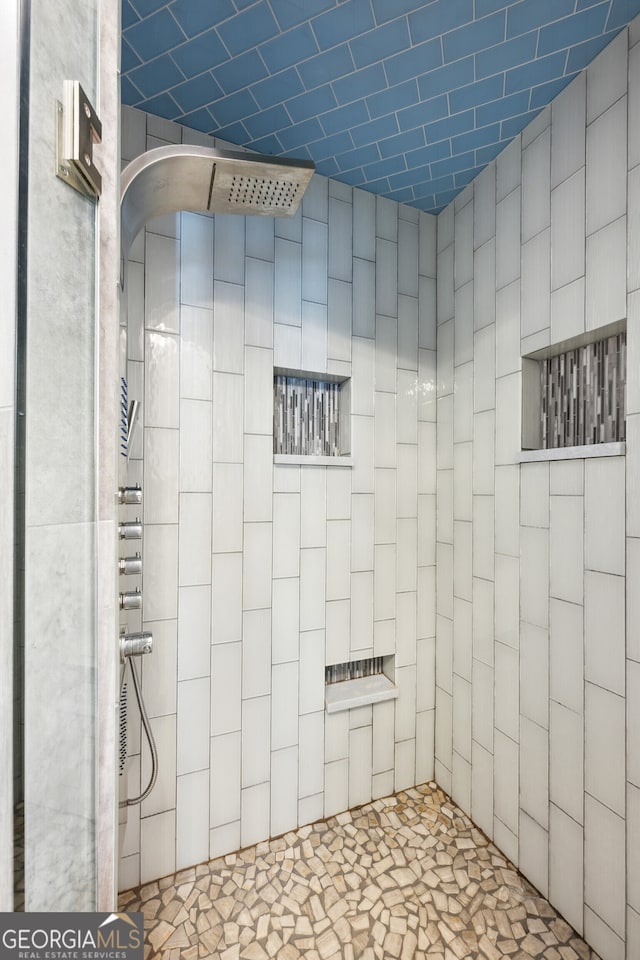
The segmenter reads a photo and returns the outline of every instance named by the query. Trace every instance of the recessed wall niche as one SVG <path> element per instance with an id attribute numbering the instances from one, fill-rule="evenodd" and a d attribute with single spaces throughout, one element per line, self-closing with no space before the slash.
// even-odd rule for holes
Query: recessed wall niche
<path id="1" fill-rule="evenodd" d="M 338 376 L 274 367 L 274 417 L 273 446 L 274 458 L 299 462 L 330 463 L 350 465 L 350 379 Z"/>
<path id="2" fill-rule="evenodd" d="M 626 331 L 623 324 L 617 324 L 548 348 L 523 359 L 523 450 L 549 450 L 625 441 Z"/>

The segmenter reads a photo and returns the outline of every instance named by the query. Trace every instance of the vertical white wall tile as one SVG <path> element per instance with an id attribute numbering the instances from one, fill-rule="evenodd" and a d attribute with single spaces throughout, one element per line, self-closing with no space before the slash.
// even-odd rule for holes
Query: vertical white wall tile
<path id="1" fill-rule="evenodd" d="M 376 484 L 377 496 L 366 494 L 352 496 L 351 542 L 350 546 L 351 568 L 352 572 L 368 570 L 373 569 L 375 525 L 374 520 L 374 503 L 378 503 L 379 484 Z M 388 513 L 384 513 L 385 517 L 395 517 L 395 507 Z M 392 481 L 395 479 L 393 472 L 389 471 Z"/>
<path id="2" fill-rule="evenodd" d="M 520 626 L 520 708 L 521 714 L 541 726 L 547 728 L 549 723 L 549 637 L 546 630 L 523 622 Z"/>
<path id="3" fill-rule="evenodd" d="M 301 244 L 277 237 L 275 241 L 274 303 L 275 313 L 279 323 L 284 323 L 297 326 L 301 326 L 302 274 L 302 259 Z"/>
<path id="4" fill-rule="evenodd" d="M 269 780 L 270 770 L 270 728 L 271 696 L 263 696 L 254 699 L 244 700 L 242 706 L 242 787 L 247 787 Z"/>
<path id="5" fill-rule="evenodd" d="M 302 286 L 301 291 L 303 300 L 311 300 L 317 303 L 326 303 L 327 299 L 328 249 L 327 251 L 328 233 L 327 224 L 303 215 L 302 222 Z"/>
<path id="6" fill-rule="evenodd" d="M 585 790 L 620 816 L 624 816 L 625 806 L 625 703 L 624 699 L 591 683 L 585 683 Z"/>
<path id="7" fill-rule="evenodd" d="M 243 576 L 243 609 L 248 610 L 270 607 L 271 595 L 272 565 L 271 561 L 272 551 L 272 525 L 268 523 L 246 523 L 244 527 Z"/>
<path id="8" fill-rule="evenodd" d="M 532 818 L 521 810 L 519 828 L 519 868 L 529 877 L 536 887 L 545 897 L 548 893 L 548 831 L 544 829 Z"/>
<path id="9" fill-rule="evenodd" d="M 511 375 L 499 378 L 496 382 L 496 445 L 495 449 L 496 465 L 512 464 L 517 461 L 521 443 L 520 431 L 521 427 L 521 375 L 516 373 Z"/>
<path id="10" fill-rule="evenodd" d="M 241 730 L 242 667 L 242 646 L 240 642 L 216 644 L 211 647 L 211 736 L 215 737 Z"/>
<path id="11" fill-rule="evenodd" d="M 147 232 L 146 237 L 145 266 L 145 326 L 156 331 L 179 333 L 180 271 L 180 244 L 177 240 Z M 211 298 L 208 302 L 204 301 L 203 306 L 211 306 Z"/>
<path id="12" fill-rule="evenodd" d="M 474 413 L 491 409 L 495 406 L 495 325 L 491 324 L 474 335 Z"/>
<path id="13" fill-rule="evenodd" d="M 212 562 L 212 644 L 240 641 L 241 637 L 242 617 L 242 553 L 213 555 Z"/>
<path id="14" fill-rule="evenodd" d="M 274 235 L 275 219 L 268 217 L 249 217 L 246 221 L 246 253 L 248 258 L 255 258 L 273 263 L 274 259 Z M 249 283 L 248 276 L 248 264 L 246 274 L 246 282 Z"/>
<path id="15" fill-rule="evenodd" d="M 494 745 L 494 808 L 495 816 L 514 834 L 518 837 L 519 827 L 518 793 L 519 787 L 519 760 L 518 745 L 500 732 L 496 730 Z"/>
<path id="16" fill-rule="evenodd" d="M 496 231 L 496 170 L 490 163 L 477 178 L 474 184 L 474 247 L 476 248 L 480 246 L 494 235 Z"/>
<path id="17" fill-rule="evenodd" d="M 522 171 L 522 242 L 525 243 L 550 225 L 550 164 L 551 132 L 548 127 L 528 146 L 523 150 Z"/>
<path id="18" fill-rule="evenodd" d="M 243 378 L 237 375 L 214 373 L 213 378 L 213 461 L 218 462 L 241 462 L 243 455 Z"/>
<path id="19" fill-rule="evenodd" d="M 522 245 L 521 306 L 521 334 L 525 337 L 549 327 L 550 322 L 550 296 L 551 282 L 550 229 L 544 229 Z"/>
<path id="20" fill-rule="evenodd" d="M 375 299 L 376 279 L 376 273 L 375 264 L 366 259 L 354 257 L 353 264 L 353 335 L 357 336 L 375 338 L 375 325 L 376 303 Z"/>
<path id="21" fill-rule="evenodd" d="M 471 815 L 474 821 L 489 837 L 493 832 L 493 756 L 478 743 L 472 742 L 471 784 Z"/>
<path id="22" fill-rule="evenodd" d="M 590 123 L 624 94 L 627 83 L 627 52 L 628 42 L 624 36 L 620 35 L 593 61 L 587 72 L 587 123 Z"/>
<path id="23" fill-rule="evenodd" d="M 375 364 L 375 340 L 355 337 L 352 340 L 352 382 L 351 386 L 352 408 L 352 413 L 357 415 L 374 416 Z"/>
<path id="24" fill-rule="evenodd" d="M 178 523 L 179 455 L 179 431 L 159 428 L 144 428 L 144 452 L 145 474 L 143 514 L 145 524 Z"/>
<path id="25" fill-rule="evenodd" d="M 298 662 L 292 662 L 275 664 L 272 669 L 271 680 L 272 687 L 271 708 L 271 747 L 272 751 L 290 747 L 298 744 L 298 681 L 299 677 Z M 297 773 L 296 775 L 296 791 L 297 789 Z"/>
<path id="26" fill-rule="evenodd" d="M 211 515 L 212 497 L 207 493 L 181 493 L 180 498 L 179 552 L 179 586 L 211 583 L 212 519 Z"/>
<path id="27" fill-rule="evenodd" d="M 517 651 L 501 643 L 495 643 L 494 662 L 495 704 L 494 717 L 495 727 L 515 741 L 519 739 L 519 659 Z"/>
<path id="28" fill-rule="evenodd" d="M 585 851 L 584 856 L 585 878 L 585 904 L 590 907 L 620 936 L 624 936 L 625 910 L 625 834 L 624 820 L 602 804 L 587 794 L 585 798 Z M 589 934 L 585 923 L 585 935 Z"/>
<path id="29" fill-rule="evenodd" d="M 293 493 L 279 493 L 273 495 L 273 575 L 274 579 L 295 577 L 299 576 L 300 550 L 300 495 Z"/>
<path id="30" fill-rule="evenodd" d="M 244 284 L 245 240 L 245 218 L 230 214 L 216 214 L 214 225 L 214 279 L 227 281 L 231 283 Z"/>
<path id="31" fill-rule="evenodd" d="M 496 466 L 495 475 L 495 492 L 496 500 L 500 505 L 500 509 L 496 512 L 495 523 L 495 545 L 497 553 L 513 556 L 519 556 L 519 509 L 520 469 L 518 465 Z"/>
<path id="32" fill-rule="evenodd" d="M 273 435 L 273 355 L 271 350 L 250 346 L 245 348 L 245 376 L 244 380 L 245 392 L 245 432 L 250 433 Z"/>
<path id="33" fill-rule="evenodd" d="M 299 726 L 299 797 L 302 798 L 323 792 L 324 781 L 324 711 L 306 714 L 300 717 Z"/>
<path id="34" fill-rule="evenodd" d="M 245 611 L 243 618 L 243 628 L 242 649 L 243 653 L 242 674 L 242 698 L 259 697 L 270 693 L 271 647 L 271 611 L 267 609 Z"/>
<path id="35" fill-rule="evenodd" d="M 500 289 L 520 278 L 520 242 L 521 220 L 521 189 L 515 189 L 498 204 L 496 210 L 496 289 Z"/>
<path id="36" fill-rule="evenodd" d="M 551 236 L 552 266 L 551 275 L 552 291 L 557 289 L 584 275 L 585 269 L 585 174 L 582 168 L 554 189 L 551 195 Z"/>
<path id="37" fill-rule="evenodd" d="M 625 215 L 587 237 L 586 256 L 586 329 L 592 330 L 626 317 L 626 241 L 627 225 Z"/>
<path id="38" fill-rule="evenodd" d="M 584 860 L 583 853 L 584 835 L 582 827 L 569 817 L 559 808 L 552 804 L 550 808 L 549 853 L 549 898 L 579 934 L 583 930 L 583 878 Z"/>
<path id="39" fill-rule="evenodd" d="M 325 548 L 309 548 L 301 550 L 300 565 L 300 631 L 322 629 L 325 625 Z"/>
<path id="40" fill-rule="evenodd" d="M 549 738 L 549 779 L 550 801 L 580 824 L 583 820 L 584 761 L 583 751 L 584 735 L 584 725 L 582 716 L 552 701 L 550 705 Z"/>
<path id="41" fill-rule="evenodd" d="M 271 815 L 269 832 L 271 836 L 277 836 L 296 828 L 298 824 L 298 801 L 297 792 L 298 770 L 298 747 L 289 748 L 272 752 L 271 763 L 272 776 L 271 781 L 270 809 Z"/>
<path id="42" fill-rule="evenodd" d="M 140 879 L 143 884 L 175 872 L 176 865 L 175 850 L 175 810 L 169 810 L 154 816 L 146 817 L 141 820 L 141 836 Z"/>
<path id="43" fill-rule="evenodd" d="M 181 428 L 179 432 L 180 438 L 180 491 L 207 492 L 211 489 L 212 435 L 212 404 L 207 401 L 184 399 L 180 400 L 180 412 Z"/>
<path id="44" fill-rule="evenodd" d="M 177 428 L 179 424 L 179 340 L 174 334 L 148 329 L 145 334 L 145 362 L 148 368 L 153 370 L 153 376 L 149 375 L 145 377 L 144 390 L 144 423 L 146 427 L 166 427 Z M 132 363 L 129 363 L 129 380 L 131 380 Z"/>
<path id="45" fill-rule="evenodd" d="M 325 764 L 324 816 L 328 817 L 348 809 L 349 805 L 349 761 L 345 759 Z"/>
<path id="46" fill-rule="evenodd" d="M 398 247 L 396 243 L 386 239 L 376 238 L 376 265 L 375 280 L 376 312 L 387 317 L 397 317 L 398 269 Z"/>
<path id="47" fill-rule="evenodd" d="M 557 96 L 552 105 L 551 179 L 552 188 L 556 186 L 578 170 L 585 162 L 586 120 L 586 73 L 581 73 Z"/>
<path id="48" fill-rule="evenodd" d="M 213 468 L 213 511 L 212 544 L 214 553 L 238 552 L 242 550 L 243 534 L 243 465 L 239 463 L 214 463 Z"/>
<path id="49" fill-rule="evenodd" d="M 373 611 L 374 605 L 373 576 L 373 572 L 353 573 L 351 579 L 351 651 L 370 649 L 373 647 Z"/>
<path id="50" fill-rule="evenodd" d="M 583 607 L 559 600 L 550 599 L 550 694 L 553 699 L 580 714 L 583 710 L 584 651 L 583 646 Z"/>
<path id="51" fill-rule="evenodd" d="M 272 504 L 273 496 L 272 481 L 273 445 L 271 436 L 265 436 L 246 434 L 244 444 L 244 522 L 267 522 L 272 520 Z"/>
<path id="52" fill-rule="evenodd" d="M 397 320 L 394 315 L 390 316 L 379 314 L 376 317 L 375 366 L 375 390 L 395 393 L 396 389 L 397 326 Z"/>
<path id="53" fill-rule="evenodd" d="M 352 493 L 374 493 L 374 418 L 370 417 L 352 416 L 352 454 L 353 458 L 352 481 Z"/>
<path id="54" fill-rule="evenodd" d="M 325 636 L 322 630 L 302 632 L 300 636 L 299 715 L 324 710 L 324 690 Z"/>
<path id="55" fill-rule="evenodd" d="M 147 526 L 144 532 L 145 562 L 145 601 L 144 614 L 146 619 L 155 620 L 174 619 L 177 615 L 178 581 L 178 526 L 174 524 L 156 524 Z"/>
<path id="56" fill-rule="evenodd" d="M 495 314 L 496 284 L 495 280 L 496 270 L 496 247 L 494 238 L 487 241 L 475 251 L 474 260 L 474 329 L 478 330 L 494 322 Z"/>
<path id="57" fill-rule="evenodd" d="M 175 808 L 176 798 L 176 714 L 153 718 L 151 726 L 158 754 L 158 777 L 154 789 L 147 799 L 142 802 L 140 812 L 142 820 L 148 817 L 169 809 Z M 142 742 L 141 783 L 148 784 L 151 777 L 151 758 L 146 737 Z"/>
<path id="58" fill-rule="evenodd" d="M 614 458 L 590 459 L 585 464 L 585 565 L 588 569 L 622 575 L 625 571 L 624 531 L 625 527 L 624 504 L 624 483 L 625 463 L 624 458 Z"/>
<path id="59" fill-rule="evenodd" d="M 521 527 L 520 535 L 521 541 L 520 588 L 521 618 L 529 623 L 546 628 L 548 624 L 549 556 L 549 532 L 541 528 Z"/>
<path id="60" fill-rule="evenodd" d="M 327 368 L 327 310 L 326 303 L 319 303 L 303 300 L 302 307 L 302 369 L 323 373 Z"/>
<path id="61" fill-rule="evenodd" d="M 178 685 L 177 738 L 177 774 L 191 773 L 208 767 L 209 759 L 210 684 L 209 677 L 182 681 Z"/>
<path id="62" fill-rule="evenodd" d="M 520 724 L 520 807 L 533 818 L 544 829 L 548 829 L 549 781 L 549 736 L 548 731 L 523 717 Z"/>
<path id="63" fill-rule="evenodd" d="M 473 281 L 471 280 L 463 286 L 457 289 L 455 294 L 454 339 L 454 362 L 456 366 L 473 360 L 474 299 L 473 294 Z"/>
<path id="64" fill-rule="evenodd" d="M 353 292 L 352 283 L 330 278 L 328 282 L 327 333 L 327 354 L 329 359 L 350 361 L 352 354 L 352 314 Z M 351 265 L 351 257 L 349 257 L 349 268 Z"/>
<path id="65" fill-rule="evenodd" d="M 179 588 L 178 622 L 178 680 L 191 679 L 208 675 L 210 666 L 210 630 L 211 608 L 211 591 L 209 585 Z"/>
<path id="66" fill-rule="evenodd" d="M 262 838 L 268 835 L 270 820 L 270 785 L 268 781 L 248 787 L 242 790 L 241 805 L 241 829 L 240 840 L 242 848 L 256 843 Z"/>
<path id="67" fill-rule="evenodd" d="M 400 295 L 398 299 L 398 369 L 413 370 L 418 370 L 418 348 L 419 302 L 416 296 Z"/>
<path id="68" fill-rule="evenodd" d="M 352 204 L 330 196 L 328 207 L 328 274 L 330 278 L 347 281 L 351 281 L 352 275 L 353 237 L 352 232 L 353 210 Z"/>
<path id="69" fill-rule="evenodd" d="M 244 362 L 244 342 L 245 288 L 237 284 L 217 280 L 214 284 L 213 365 L 214 370 L 221 372 L 242 374 Z"/>
<path id="70" fill-rule="evenodd" d="M 182 397 L 210 400 L 212 385 L 211 375 L 212 365 L 213 317 L 212 311 L 188 306 L 183 304 L 180 309 L 180 393 Z"/>
<path id="71" fill-rule="evenodd" d="M 585 679 L 621 696 L 625 696 L 625 578 L 586 570 L 584 575 L 585 647 Z"/>
<path id="72" fill-rule="evenodd" d="M 176 826 L 176 869 L 182 869 L 208 859 L 209 853 L 209 770 L 204 770 L 178 777 L 177 782 Z"/>
<path id="73" fill-rule="evenodd" d="M 583 603 L 583 570 L 584 566 L 583 535 L 584 524 L 583 513 L 583 497 L 550 497 L 550 535 L 549 539 L 550 555 L 549 565 L 550 579 L 550 594 L 554 597 L 576 603 Z"/>
<path id="74" fill-rule="evenodd" d="M 327 664 L 342 663 L 349 661 L 350 639 L 350 600 L 327 602 L 325 610 L 326 625 L 325 636 L 325 655 Z"/>
<path id="75" fill-rule="evenodd" d="M 395 773 L 394 788 L 396 791 L 408 789 L 412 787 L 416 780 L 415 771 L 415 752 L 416 746 L 414 738 L 398 742 L 395 744 Z"/>
<path id="76" fill-rule="evenodd" d="M 290 578 L 273 581 L 272 605 L 272 663 L 280 663 L 298 659 L 299 611 L 299 582 L 297 578 Z"/>
<path id="77" fill-rule="evenodd" d="M 313 467 L 305 464 L 300 480 L 300 547 L 324 547 L 327 535 L 326 526 L 327 470 L 323 467 Z"/>

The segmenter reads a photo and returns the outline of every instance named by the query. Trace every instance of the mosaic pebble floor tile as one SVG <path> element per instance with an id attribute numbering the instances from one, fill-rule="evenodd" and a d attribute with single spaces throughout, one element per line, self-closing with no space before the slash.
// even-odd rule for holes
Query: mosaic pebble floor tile
<path id="1" fill-rule="evenodd" d="M 145 960 L 204 960 L 209 957 L 224 960 L 297 960 L 377 960 L 461 960 L 465 958 L 525 960 L 599 960 L 592 950 L 434 783 L 408 790 L 235 853 L 121 894 L 119 909 L 145 913 Z"/>

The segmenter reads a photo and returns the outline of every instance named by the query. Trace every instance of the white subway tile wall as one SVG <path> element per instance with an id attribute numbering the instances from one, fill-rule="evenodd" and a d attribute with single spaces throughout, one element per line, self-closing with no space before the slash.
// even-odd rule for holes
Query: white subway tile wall
<path id="1" fill-rule="evenodd" d="M 640 97 L 640 45 L 632 46 L 627 86 L 627 52 L 631 34 L 625 30 L 438 218 L 437 496 L 436 779 L 520 868 L 606 960 L 635 956 L 638 932 L 637 769 L 633 747 L 625 752 L 625 724 L 630 731 L 639 720 L 632 691 L 637 691 L 639 648 L 635 635 L 640 525 L 637 521 L 638 437 L 640 410 L 637 382 L 640 318 L 638 308 L 640 229 L 634 186 L 640 170 L 640 118 L 627 107 Z M 629 365 L 626 456 L 520 464 L 521 355 L 625 318 Z M 470 268 L 469 238 L 473 233 L 475 254 Z M 624 576 L 635 576 L 631 590 Z"/>
<path id="2" fill-rule="evenodd" d="M 433 777 L 435 688 L 436 218 L 316 176 L 292 220 L 184 214 L 149 223 L 144 246 L 134 244 L 130 280 L 129 392 L 142 402 L 144 443 L 133 449 L 131 463 L 144 485 L 144 623 L 156 638 L 153 656 L 141 665 L 160 756 L 159 782 L 140 814 L 130 815 L 122 855 L 121 882 L 129 887 Z M 273 366 L 351 377 L 353 469 L 273 464 Z M 329 717 L 324 710 L 325 666 L 387 655 L 400 691 L 399 700 Z M 146 135 L 147 147 L 190 139 L 189 131 L 124 108 L 128 133 L 144 144 L 147 122 L 161 138 Z M 151 769 L 135 711 L 130 709 L 128 779 L 135 788 Z M 452 353 L 448 389 L 454 387 Z"/>

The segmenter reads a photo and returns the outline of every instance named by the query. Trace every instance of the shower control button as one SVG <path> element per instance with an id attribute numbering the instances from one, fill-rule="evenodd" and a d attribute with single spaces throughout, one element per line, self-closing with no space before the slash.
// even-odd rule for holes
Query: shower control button
<path id="1" fill-rule="evenodd" d="M 142 502 L 142 488 L 137 484 L 133 486 L 120 486 L 118 492 L 118 500 L 119 504 L 134 505 L 140 505 Z"/>
<path id="2" fill-rule="evenodd" d="M 127 657 L 135 656 L 139 656 L 151 653 L 153 648 L 153 638 L 151 633 L 147 632 L 142 633 L 122 634 L 120 637 L 120 656 L 121 662 L 125 662 Z"/>
<path id="3" fill-rule="evenodd" d="M 142 572 L 142 559 L 139 553 L 134 556 L 120 558 L 118 565 L 119 573 L 126 576 L 133 575 L 140 575 Z"/>
<path id="4" fill-rule="evenodd" d="M 136 591 L 122 592 L 119 595 L 119 604 L 121 610 L 140 610 L 142 607 L 142 595 L 139 589 L 134 590 Z"/>
<path id="5" fill-rule="evenodd" d="M 124 539 L 129 540 L 142 538 L 142 523 L 139 517 L 134 521 L 130 521 L 119 523 L 118 530 L 120 539 Z"/>

